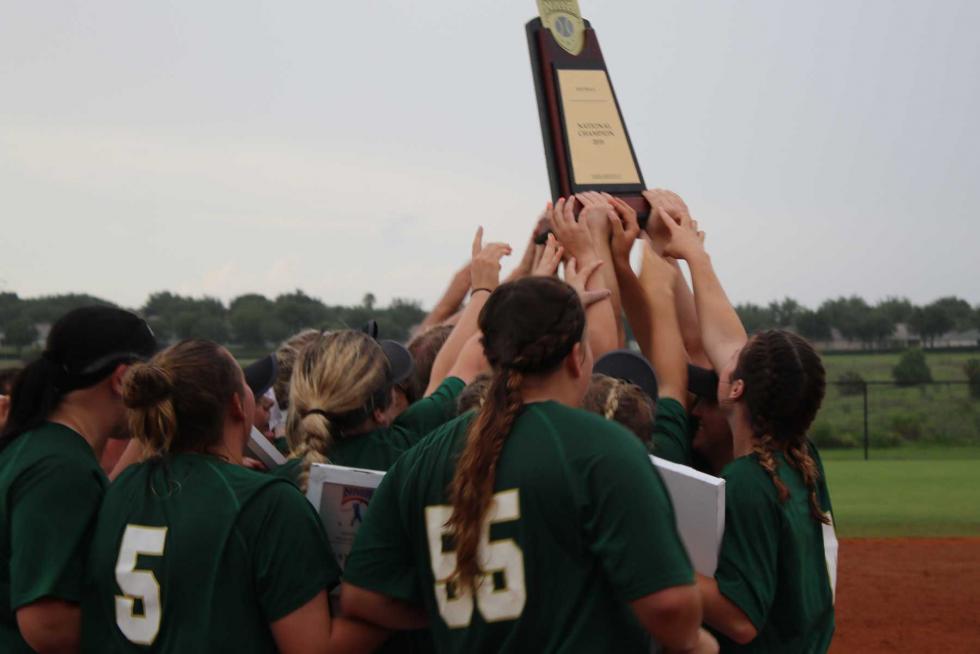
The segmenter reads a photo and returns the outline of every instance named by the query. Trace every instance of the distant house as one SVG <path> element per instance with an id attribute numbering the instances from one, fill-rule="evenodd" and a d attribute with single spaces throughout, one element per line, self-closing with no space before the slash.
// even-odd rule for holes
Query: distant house
<path id="1" fill-rule="evenodd" d="M 921 337 L 910 330 L 906 323 L 898 323 L 892 335 L 883 341 L 872 346 L 857 340 L 844 338 L 837 328 L 831 328 L 831 339 L 813 343 L 818 349 L 828 351 L 864 351 L 872 349 L 906 349 L 912 347 L 919 347 L 923 345 Z M 927 347 L 931 349 L 964 348 L 980 348 L 980 329 L 971 329 L 964 331 L 952 331 L 935 338 Z"/>

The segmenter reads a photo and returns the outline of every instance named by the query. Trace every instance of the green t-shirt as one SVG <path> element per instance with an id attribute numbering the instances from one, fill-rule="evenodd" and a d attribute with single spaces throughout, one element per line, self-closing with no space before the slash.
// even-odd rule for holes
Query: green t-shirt
<path id="1" fill-rule="evenodd" d="M 428 433 L 455 417 L 456 413 L 455 399 L 466 384 L 460 378 L 449 377 L 430 395 L 412 404 L 394 420 L 390 426 L 377 429 L 367 433 L 337 440 L 326 456 L 335 465 L 371 470 L 387 471 L 402 454 L 417 443 Z M 289 479 L 296 483 L 301 470 L 300 460 L 291 459 L 274 471 L 275 475 Z"/>
<path id="2" fill-rule="evenodd" d="M 665 397 L 657 399 L 655 417 L 653 427 L 650 451 L 656 456 L 683 465 L 692 465 L 692 443 L 688 415 L 682 404 L 673 398 Z"/>
<path id="3" fill-rule="evenodd" d="M 396 462 L 376 491 L 345 570 L 345 582 L 424 606 L 430 616 L 430 627 L 438 652 L 648 652 L 649 638 L 626 603 L 672 586 L 692 584 L 693 570 L 677 534 L 671 500 L 637 436 L 600 416 L 552 402 L 525 405 L 502 449 L 494 483 L 495 500 L 482 546 L 488 572 L 475 598 L 444 583 L 455 567 L 455 558 L 444 526 L 451 513 L 446 492 L 473 413 L 467 413 L 437 430 Z"/>
<path id="4" fill-rule="evenodd" d="M 721 473 L 726 482 L 726 524 L 715 578 L 722 594 L 738 606 L 758 630 L 758 637 L 747 645 L 740 646 L 718 635 L 723 652 L 792 652 L 802 654 L 826 652 L 834 631 L 834 606 L 824 547 L 824 526 L 811 516 L 807 490 L 799 473 L 789 465 L 781 452 L 776 452 L 777 472 L 791 494 L 785 504 L 779 502 L 776 487 L 754 454 L 735 459 Z M 831 504 L 819 455 L 810 447 L 820 470 L 818 497 L 823 511 L 831 512 Z"/>
<path id="5" fill-rule="evenodd" d="M 81 599 L 84 565 L 96 515 L 108 481 L 89 445 L 79 433 L 59 424 L 47 423 L 37 429 L 20 435 L 0 453 L 0 652 L 11 653 L 32 652 L 20 635 L 17 625 L 15 611 L 42 598 L 52 598 L 78 603 Z"/>
<path id="6" fill-rule="evenodd" d="M 131 466 L 109 487 L 96 525 L 83 604 L 83 651 L 103 653 L 144 652 L 190 653 L 201 652 L 271 653 L 277 651 L 269 626 L 338 583 L 339 572 L 316 511 L 291 483 L 210 457 L 188 453 Z"/>

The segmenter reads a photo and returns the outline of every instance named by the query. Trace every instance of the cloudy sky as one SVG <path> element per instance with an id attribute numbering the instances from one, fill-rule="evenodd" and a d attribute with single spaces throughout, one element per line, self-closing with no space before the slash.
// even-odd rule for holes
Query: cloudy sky
<path id="1" fill-rule="evenodd" d="M 0 20 L 0 288 L 26 296 L 81 290 L 137 307 L 151 291 L 166 289 L 227 299 L 247 290 L 273 294 L 300 288 L 331 303 L 354 303 L 370 290 L 383 302 L 395 296 L 433 302 L 454 269 L 465 260 L 475 225 L 484 224 L 490 238 L 522 244 L 549 191 L 522 24 L 537 11 L 533 0 L 308 2 L 263 0 L 46 2 L 10 0 Z M 872 300 L 902 294 L 919 303 L 952 293 L 980 303 L 980 40 L 980 3 L 972 1 L 842 0 L 808 4 L 767 0 L 579 0 L 596 29 L 648 184 L 678 190 L 707 231 L 709 248 L 733 300 L 762 302 L 789 295 L 811 305 L 833 296 L 856 293 Z"/>

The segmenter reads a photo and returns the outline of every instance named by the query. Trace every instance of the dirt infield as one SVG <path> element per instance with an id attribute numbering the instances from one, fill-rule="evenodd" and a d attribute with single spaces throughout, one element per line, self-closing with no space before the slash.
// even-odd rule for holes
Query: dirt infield
<path id="1" fill-rule="evenodd" d="M 841 544 L 836 609 L 837 628 L 831 652 L 835 654 L 893 652 L 980 652 L 980 538 L 954 538 L 950 539 L 843 539 Z"/>

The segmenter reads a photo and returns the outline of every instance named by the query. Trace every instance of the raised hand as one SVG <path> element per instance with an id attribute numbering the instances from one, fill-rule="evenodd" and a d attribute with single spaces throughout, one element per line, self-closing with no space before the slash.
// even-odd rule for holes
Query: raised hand
<path id="1" fill-rule="evenodd" d="M 611 236 L 610 247 L 614 265 L 619 269 L 629 268 L 629 256 L 635 242 L 641 231 L 638 222 L 637 213 L 625 202 L 608 194 L 602 194 L 607 198 L 614 212 L 607 217 L 610 227 Z"/>
<path id="2" fill-rule="evenodd" d="M 654 249 L 658 254 L 662 254 L 665 246 L 670 237 L 670 233 L 658 218 L 659 210 L 663 209 L 679 223 L 684 216 L 690 217 L 690 213 L 686 204 L 680 196 L 672 191 L 665 189 L 653 189 L 642 192 L 643 196 L 651 206 L 651 218 L 647 225 L 647 232 Z"/>
<path id="3" fill-rule="evenodd" d="M 530 276 L 554 276 L 561 261 L 564 253 L 564 249 L 559 243 L 553 234 L 549 234 L 545 245 L 541 246 L 537 246 L 540 250 L 540 256 L 536 257 L 535 264 Z"/>
<path id="4" fill-rule="evenodd" d="M 610 289 L 585 290 L 589 280 L 601 266 L 603 262 L 597 259 L 580 267 L 578 261 L 573 257 L 566 262 L 565 271 L 565 281 L 575 289 L 584 307 L 587 307 L 609 297 L 611 293 Z"/>
<path id="5" fill-rule="evenodd" d="M 592 232 L 594 239 L 600 242 L 608 242 L 610 235 L 610 229 L 608 217 L 615 214 L 607 195 L 592 191 L 576 194 L 575 199 L 579 201 L 583 206 L 578 218 L 579 222 L 584 222 Z"/>
<path id="6" fill-rule="evenodd" d="M 589 263 L 597 257 L 592 236 L 584 221 L 577 221 L 574 214 L 575 197 L 571 197 L 567 199 L 561 197 L 552 208 L 550 217 L 553 232 L 563 247 L 567 256 L 576 258 L 581 262 Z"/>
<path id="7" fill-rule="evenodd" d="M 668 233 L 669 237 L 662 249 L 663 255 L 685 260 L 690 263 L 691 259 L 704 254 L 704 243 L 705 235 L 703 231 L 699 231 L 697 221 L 692 220 L 689 215 L 683 215 L 679 221 L 661 207 L 655 217 Z M 651 223 L 655 222 L 651 218 Z"/>
<path id="8" fill-rule="evenodd" d="M 483 245 L 483 226 L 477 229 L 472 246 L 472 258 L 470 267 L 471 287 L 474 291 L 481 289 L 492 291 L 498 287 L 501 267 L 500 261 L 505 256 L 510 255 L 512 251 L 511 246 L 505 243 L 495 242 Z"/>

